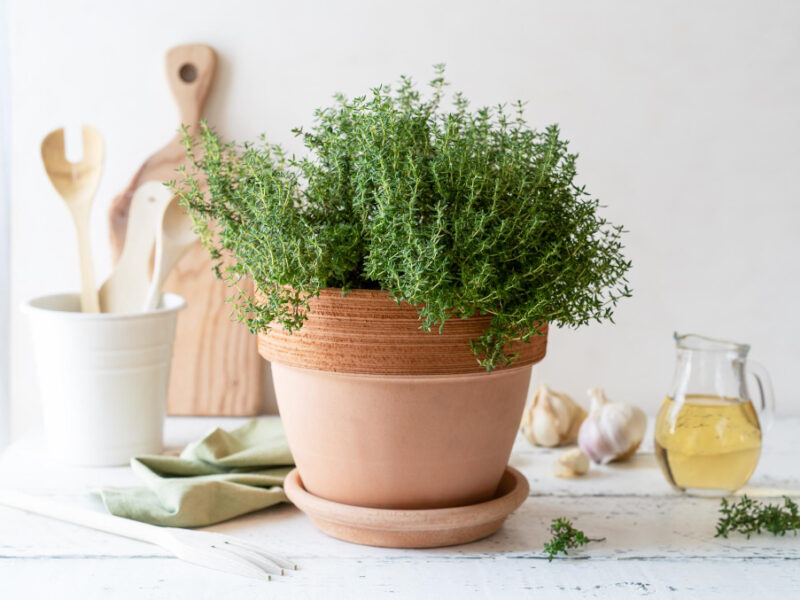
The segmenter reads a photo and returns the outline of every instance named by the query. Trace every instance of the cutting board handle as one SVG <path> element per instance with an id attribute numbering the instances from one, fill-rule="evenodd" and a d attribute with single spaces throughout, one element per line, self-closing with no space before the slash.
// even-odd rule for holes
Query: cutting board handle
<path id="1" fill-rule="evenodd" d="M 217 58 L 215 51 L 209 46 L 197 44 L 188 44 L 171 48 L 166 55 L 166 67 L 169 84 L 180 111 L 181 123 L 188 126 L 192 130 L 197 126 L 212 84 L 216 68 Z"/>

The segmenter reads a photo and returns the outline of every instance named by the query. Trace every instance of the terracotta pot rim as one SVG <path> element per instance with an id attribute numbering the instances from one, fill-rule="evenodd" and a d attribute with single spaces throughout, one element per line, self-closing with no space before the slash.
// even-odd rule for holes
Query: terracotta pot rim
<path id="1" fill-rule="evenodd" d="M 447 319 L 441 330 L 423 331 L 417 309 L 406 302 L 396 303 L 385 290 L 353 289 L 342 295 L 342 288 L 325 288 L 316 296 L 309 298 L 309 309 L 302 327 L 290 334 L 279 326 L 258 334 L 259 353 L 266 359 L 290 366 L 333 372 L 396 376 L 487 374 L 472 350 L 472 343 L 487 331 L 492 321 L 492 315 L 480 315 L 464 318 L 455 316 Z M 509 365 L 496 367 L 492 372 L 513 369 L 539 362 L 546 353 L 548 323 L 539 325 L 539 335 L 533 335 L 528 342 L 511 341 L 505 350 L 519 357 Z"/>
<path id="2" fill-rule="evenodd" d="M 373 296 L 384 295 L 390 295 L 391 292 L 381 289 L 359 288 L 349 288 L 343 297 L 346 297 L 350 295 L 369 295 Z M 337 295 L 342 296 L 342 290 L 345 288 L 337 287 L 328 287 L 320 289 L 319 294 L 321 295 L 325 294 L 330 295 L 334 294 Z"/>

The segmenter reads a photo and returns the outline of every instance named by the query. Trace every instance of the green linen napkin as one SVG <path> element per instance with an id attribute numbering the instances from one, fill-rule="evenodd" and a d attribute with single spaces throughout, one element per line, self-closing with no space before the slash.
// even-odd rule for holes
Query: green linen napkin
<path id="1" fill-rule="evenodd" d="M 151 455 L 131 458 L 131 467 L 145 487 L 101 488 L 99 492 L 106 507 L 112 514 L 162 526 L 197 527 L 208 525 L 287 501 L 282 485 L 293 464 L 280 419 L 276 417 L 266 417 L 251 420 L 241 427 L 230 432 L 217 428 L 200 440 L 189 444 L 179 456 Z"/>

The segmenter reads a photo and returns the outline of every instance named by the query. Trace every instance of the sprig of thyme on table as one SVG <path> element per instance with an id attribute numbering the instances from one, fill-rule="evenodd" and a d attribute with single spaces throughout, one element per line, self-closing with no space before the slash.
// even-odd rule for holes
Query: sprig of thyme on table
<path id="1" fill-rule="evenodd" d="M 717 524 L 715 537 L 728 538 L 730 533 L 742 533 L 748 538 L 753 534 L 760 534 L 766 532 L 782 536 L 800 531 L 800 506 L 787 496 L 783 496 L 783 505 L 777 504 L 761 503 L 745 495 L 737 502 L 730 502 L 726 499 L 722 499 L 719 511 L 721 515 Z M 604 542 L 605 538 L 594 539 L 587 537 L 585 533 L 572 525 L 571 521 L 565 518 L 556 518 L 550 525 L 551 538 L 543 547 L 549 562 L 560 553 L 567 555 L 570 549 L 576 549 L 590 542 Z"/>
<path id="2" fill-rule="evenodd" d="M 783 496 L 784 505 L 763 504 L 744 495 L 738 502 L 731 503 L 726 499 L 722 499 L 722 503 L 719 511 L 722 516 L 718 520 L 716 537 L 722 537 L 727 538 L 730 533 L 735 532 L 743 534 L 748 538 L 753 534 L 759 534 L 765 531 L 782 536 L 789 532 L 797 533 L 800 528 L 800 514 L 798 510 L 798 505 L 787 496 Z"/>
<path id="3" fill-rule="evenodd" d="M 557 518 L 550 524 L 550 530 L 553 535 L 550 541 L 544 544 L 544 550 L 548 555 L 548 561 L 551 562 L 556 555 L 560 553 L 567 555 L 569 549 L 575 549 L 590 542 L 597 542 L 604 541 L 606 538 L 599 538 L 595 539 L 587 537 L 584 532 L 573 527 L 572 522 L 565 518 Z"/>

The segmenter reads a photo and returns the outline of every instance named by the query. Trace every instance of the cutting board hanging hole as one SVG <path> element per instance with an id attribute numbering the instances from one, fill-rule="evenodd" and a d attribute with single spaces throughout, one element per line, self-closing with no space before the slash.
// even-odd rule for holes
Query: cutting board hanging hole
<path id="1" fill-rule="evenodd" d="M 179 76 L 182 81 L 186 83 L 191 83 L 195 81 L 197 77 L 197 70 L 195 66 L 191 63 L 184 63 L 180 68 L 179 72 Z"/>

